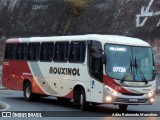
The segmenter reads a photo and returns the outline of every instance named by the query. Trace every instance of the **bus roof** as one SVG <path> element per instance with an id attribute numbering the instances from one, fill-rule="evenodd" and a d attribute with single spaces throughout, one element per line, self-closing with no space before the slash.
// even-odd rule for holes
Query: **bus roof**
<path id="1" fill-rule="evenodd" d="M 87 35 L 79 35 L 63 36 L 58 36 L 42 37 L 38 37 L 22 38 L 12 38 L 7 40 L 6 43 L 21 42 L 42 42 L 47 41 L 45 42 L 52 41 L 72 41 L 89 40 L 94 40 L 101 41 L 103 45 L 104 44 L 106 43 L 117 44 L 125 45 L 140 46 L 146 46 L 150 47 L 150 45 L 146 42 L 140 39 L 136 38 L 122 36 L 114 35 L 107 35 L 93 34 L 89 34 Z"/>

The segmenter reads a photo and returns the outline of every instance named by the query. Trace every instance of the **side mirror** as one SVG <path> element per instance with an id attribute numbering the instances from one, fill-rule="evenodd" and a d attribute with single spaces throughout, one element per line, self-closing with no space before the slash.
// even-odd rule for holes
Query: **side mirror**
<path id="1" fill-rule="evenodd" d="M 102 54 L 102 59 L 101 60 L 102 64 L 106 64 L 107 62 L 106 58 L 106 54 Z"/>
<path id="2" fill-rule="evenodd" d="M 92 53 L 92 56 L 97 59 L 101 59 L 101 63 L 104 64 L 106 64 L 106 55 L 104 54 L 96 53 Z"/>
<path id="3" fill-rule="evenodd" d="M 101 49 L 99 49 L 95 47 L 91 47 L 90 50 L 91 53 L 100 53 L 98 54 L 103 53 L 103 50 Z"/>
<path id="4" fill-rule="evenodd" d="M 102 54 L 98 53 L 93 53 L 91 54 L 94 58 L 98 58 L 98 59 L 102 58 Z"/>

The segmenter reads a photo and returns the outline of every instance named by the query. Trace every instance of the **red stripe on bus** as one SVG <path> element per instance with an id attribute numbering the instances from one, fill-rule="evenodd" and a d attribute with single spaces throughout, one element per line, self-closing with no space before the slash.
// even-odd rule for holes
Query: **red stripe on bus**
<path id="1" fill-rule="evenodd" d="M 67 98 L 71 98 L 72 100 L 73 96 L 73 89 L 66 95 L 62 97 Z"/>
<path id="2" fill-rule="evenodd" d="M 22 90 L 23 92 L 23 88 L 24 80 L 29 80 L 31 82 L 32 86 L 32 92 L 41 94 L 45 94 L 38 85 L 34 79 L 33 75 L 32 75 L 29 67 L 27 61 L 22 60 L 22 61 L 6 60 L 4 60 L 3 65 L 3 74 L 2 79 L 3 79 L 2 81 L 4 86 L 9 88 L 11 89 L 18 90 Z M 30 73 L 30 75 L 26 75 L 22 73 Z"/>

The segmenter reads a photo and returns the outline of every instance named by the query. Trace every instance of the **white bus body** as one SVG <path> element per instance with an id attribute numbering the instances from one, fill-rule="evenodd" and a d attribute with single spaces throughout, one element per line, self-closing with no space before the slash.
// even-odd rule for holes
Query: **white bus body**
<path id="1" fill-rule="evenodd" d="M 24 91 L 24 95 L 27 100 L 31 100 L 34 98 L 38 98 L 44 95 L 49 95 L 58 97 L 61 100 L 69 100 L 73 99 L 74 104 L 81 105 L 81 109 L 86 109 L 89 103 L 118 104 L 120 109 L 125 110 L 127 109 L 127 105 L 152 104 L 154 101 L 154 91 L 156 86 L 154 64 L 150 45 L 146 42 L 136 38 L 127 37 L 112 35 L 102 35 L 93 34 L 89 35 L 62 36 L 46 37 L 17 38 L 15 38 L 6 40 L 6 45 L 3 66 L 3 76 L 2 81 L 4 86 L 12 89 Z"/>

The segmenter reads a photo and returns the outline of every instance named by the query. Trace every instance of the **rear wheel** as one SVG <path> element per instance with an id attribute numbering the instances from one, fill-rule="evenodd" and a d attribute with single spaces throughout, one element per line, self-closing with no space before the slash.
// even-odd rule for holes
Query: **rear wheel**
<path id="1" fill-rule="evenodd" d="M 28 83 L 25 83 L 24 88 L 24 96 L 26 100 L 30 101 L 35 100 L 39 100 L 41 97 L 41 95 L 33 93 L 32 92 L 32 87 L 30 82 L 26 82 Z"/>
<path id="2" fill-rule="evenodd" d="M 31 101 L 33 97 L 32 96 L 32 90 L 31 83 L 27 82 L 26 84 L 25 82 L 24 89 L 24 96 L 26 100 Z"/>
<path id="3" fill-rule="evenodd" d="M 129 105 L 119 105 L 119 110 L 126 111 L 128 106 Z"/>

